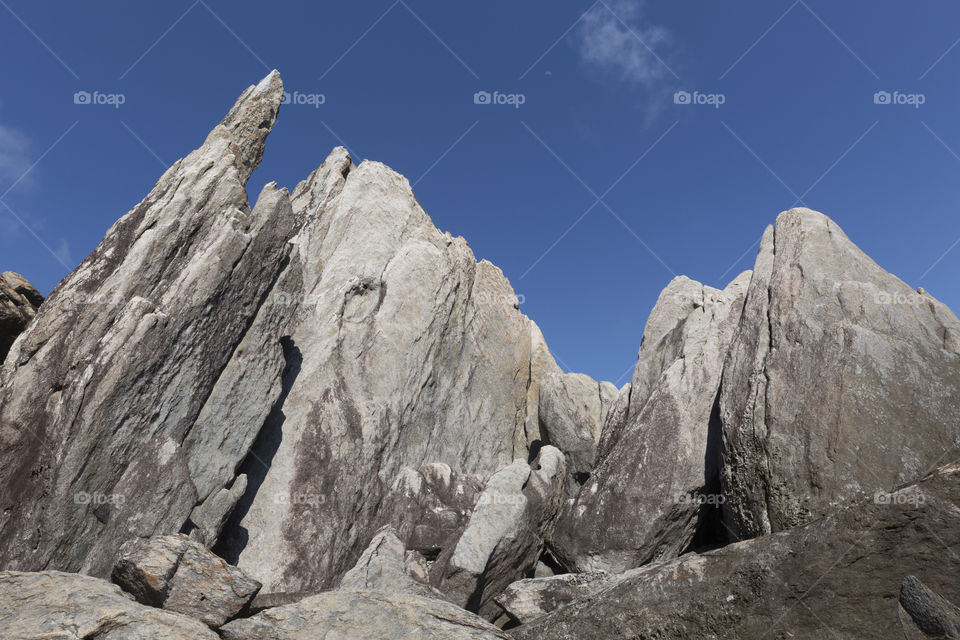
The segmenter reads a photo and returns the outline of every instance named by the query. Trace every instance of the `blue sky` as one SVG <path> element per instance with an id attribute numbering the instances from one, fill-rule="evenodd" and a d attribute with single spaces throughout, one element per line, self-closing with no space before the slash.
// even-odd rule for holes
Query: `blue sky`
<path id="1" fill-rule="evenodd" d="M 752 265 L 760 235 L 777 213 L 800 203 L 829 214 L 877 262 L 915 287 L 922 286 L 955 309 L 959 307 L 960 203 L 960 4 L 943 0 L 796 0 L 631 0 L 442 2 L 435 0 L 371 0 L 363 2 L 172 0 L 164 2 L 0 0 L 0 234 L 0 268 L 21 272 L 46 293 L 97 244 L 109 226 L 147 193 L 166 166 L 198 146 L 244 88 L 277 67 L 289 91 L 304 104 L 286 104 L 248 191 L 254 194 L 269 180 L 293 187 L 341 143 L 358 159 L 379 159 L 407 176 L 438 227 L 466 237 L 477 255 L 501 266 L 564 367 L 622 384 L 629 378 L 647 315 L 660 291 L 676 273 L 719 287 Z M 107 104 L 75 104 L 74 95 L 86 91 Z"/>

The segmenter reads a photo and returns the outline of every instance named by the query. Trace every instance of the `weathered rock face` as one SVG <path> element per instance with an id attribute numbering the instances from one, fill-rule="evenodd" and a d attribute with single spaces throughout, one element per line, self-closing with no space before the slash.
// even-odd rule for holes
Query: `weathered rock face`
<path id="1" fill-rule="evenodd" d="M 142 603 L 180 613 L 200 620 L 215 629 L 239 613 L 257 593 L 261 585 L 238 569 L 227 564 L 200 544 L 182 535 L 175 535 L 132 541 L 121 548 L 122 553 L 111 574 L 112 580 Z"/>
<path id="2" fill-rule="evenodd" d="M 551 445 L 541 449 L 536 460 L 531 464 L 518 460 L 500 470 L 489 479 L 463 532 L 453 547 L 440 556 L 431 570 L 431 582 L 452 601 L 489 619 L 497 617 L 501 610 L 492 599 L 511 583 L 534 570 L 545 540 L 550 533 L 563 496 L 565 465 L 563 454 Z"/>
<path id="3" fill-rule="evenodd" d="M 521 580 L 512 584 L 495 599 L 513 621 L 523 624 L 531 622 L 571 602 L 598 592 L 622 579 L 620 575 L 603 572 L 588 572 L 586 573 L 570 573 L 547 577 L 538 577 Z"/>
<path id="4" fill-rule="evenodd" d="M 742 538 L 784 530 L 835 510 L 854 496 L 907 483 L 960 452 L 960 322 L 950 310 L 921 290 L 917 292 L 883 270 L 855 246 L 829 218 L 805 208 L 782 213 L 763 239 L 744 312 L 725 370 L 722 396 L 724 513 L 728 526 Z"/>
<path id="5" fill-rule="evenodd" d="M 225 640 L 305 640 L 319 638 L 330 640 L 404 640 L 411 638 L 426 640 L 508 640 L 510 636 L 478 617 L 444 600 L 405 593 L 386 593 L 375 591 L 338 590 L 322 593 L 289 605 L 266 610 L 251 618 L 232 621 L 221 628 L 220 633 Z"/>
<path id="6" fill-rule="evenodd" d="M 201 148 L 171 166 L 146 198 L 112 227 L 98 248 L 56 288 L 4 362 L 0 400 L 0 482 L 4 487 L 0 525 L 0 567 L 25 569 L 58 568 L 107 575 L 121 543 L 131 538 L 178 531 L 199 498 L 188 471 L 192 457 L 206 454 L 183 445 L 209 393 L 285 259 L 292 218 L 289 196 L 268 184 L 251 212 L 243 186 L 259 158 L 283 96 L 279 76 L 274 73 L 246 92 Z M 145 470 L 163 468 L 157 482 L 148 482 L 133 469 L 139 462 Z"/>
<path id="7" fill-rule="evenodd" d="M 903 638 L 898 602 L 904 577 L 912 574 L 943 598 L 955 603 L 960 595 L 960 481 L 960 465 L 953 464 L 916 485 L 861 501 L 838 513 L 790 531 L 735 544 L 703 555 L 692 554 L 630 571 L 617 584 L 510 632 L 520 639 L 578 640 L 582 638 L 734 639 L 786 637 Z"/>
<path id="8" fill-rule="evenodd" d="M 404 467 L 438 461 L 467 474 L 487 475 L 516 454 L 514 440 L 525 419 L 530 350 L 528 321 L 517 309 L 516 298 L 500 271 L 485 261 L 477 264 L 466 243 L 436 230 L 414 197 L 406 180 L 379 163 L 365 162 L 348 173 L 339 193 L 310 216 L 293 242 L 297 250 L 275 293 L 295 302 L 282 332 L 287 341 L 289 367 L 273 414 L 242 470 L 249 478 L 247 495 L 241 502 L 233 528 L 239 533 L 219 548 L 273 591 L 293 591 L 330 586 L 354 563 L 375 531 L 377 510 L 395 476 Z M 252 369 L 242 363 L 239 381 Z M 264 333 L 257 320 L 252 333 Z M 255 386 L 250 381 L 230 385 Z"/>
<path id="9" fill-rule="evenodd" d="M 337 149 L 291 195 L 268 184 L 251 211 L 243 187 L 259 160 L 284 93 L 276 72 L 246 92 L 202 146 L 169 169 L 142 203 L 117 222 L 94 253 L 58 286 L 4 364 L 0 405 L 1 481 L 0 566 L 21 569 L 59 568 L 107 576 L 123 540 L 186 532 L 263 581 L 267 592 L 301 593 L 333 586 L 355 562 L 382 523 L 378 512 L 398 472 L 428 463 L 445 464 L 464 476 L 486 477 L 515 458 L 526 458 L 534 440 L 526 425 L 539 425 L 531 322 L 519 312 L 516 296 L 497 267 L 477 261 L 464 240 L 436 230 L 403 177 L 375 161 L 354 166 L 345 150 Z M 456 527 L 473 490 L 464 485 L 467 494 L 450 503 Z M 402 536 L 424 535 L 423 521 Z M 595 439 L 596 425 L 584 428 Z"/>
<path id="10" fill-rule="evenodd" d="M 2 364 L 14 341 L 23 331 L 36 314 L 37 310 L 43 302 L 43 298 L 35 288 L 21 275 L 10 271 L 0 273 L 0 364 Z"/>
<path id="11" fill-rule="evenodd" d="M 915 638 L 935 638 L 960 639 L 960 609 L 931 590 L 914 576 L 907 576 L 901 585 L 899 600 L 901 610 L 910 620 L 901 615 L 900 620 L 905 635 L 908 640 Z"/>
<path id="12" fill-rule="evenodd" d="M 648 321 L 630 389 L 614 405 L 603 431 L 599 463 L 577 497 L 566 505 L 549 545 L 561 562 L 572 570 L 621 572 L 654 559 L 674 558 L 688 547 L 710 508 L 719 503 L 718 430 L 715 408 L 723 363 L 743 306 L 750 273 L 744 273 L 721 292 L 682 277 L 675 279 L 663 292 Z"/>
<path id="13" fill-rule="evenodd" d="M 408 467 L 401 470 L 394 482 L 388 495 L 378 513 L 378 521 L 384 526 L 391 526 L 407 549 L 420 552 L 429 559 L 436 559 L 445 547 L 456 543 L 457 536 L 462 532 L 484 487 L 484 479 L 478 476 L 458 473 L 445 464 L 430 463 L 416 469 Z"/>
<path id="14" fill-rule="evenodd" d="M 385 527 L 378 532 L 360 558 L 356 566 L 345 574 L 339 586 L 340 590 L 373 590 L 394 593 L 406 592 L 431 597 L 441 594 L 429 587 L 429 577 L 426 564 L 422 556 L 416 552 L 408 551 L 391 527 Z"/>
<path id="15" fill-rule="evenodd" d="M 182 615 L 138 604 L 116 586 L 97 578 L 51 571 L 34 573 L 6 572 L 0 572 L 0 626 L 4 638 L 11 640 L 84 639 L 109 640 L 218 640 L 218 635 L 200 622 Z"/>

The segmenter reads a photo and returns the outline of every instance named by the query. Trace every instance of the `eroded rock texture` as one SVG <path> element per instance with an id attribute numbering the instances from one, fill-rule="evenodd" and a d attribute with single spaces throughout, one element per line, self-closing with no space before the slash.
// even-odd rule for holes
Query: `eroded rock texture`
<path id="1" fill-rule="evenodd" d="M 343 640 L 404 640 L 408 638 L 427 640 L 509 640 L 509 636 L 491 624 L 451 603 L 441 599 L 403 593 L 387 593 L 376 591 L 337 590 L 322 593 L 289 605 L 266 610 L 251 618 L 232 621 L 219 630 L 224 640 L 294 640 L 320 638 Z"/>
<path id="2" fill-rule="evenodd" d="M 133 541 L 121 547 L 121 556 L 111 573 L 111 580 L 142 603 L 184 614 L 200 620 L 214 629 L 239 613 L 257 593 L 261 585 L 238 569 L 230 566 L 198 543 L 181 534 Z"/>
<path id="3" fill-rule="evenodd" d="M 466 526 L 454 545 L 439 558 L 431 570 L 431 582 L 452 601 L 491 620 L 499 615 L 500 609 L 492 600 L 510 584 L 533 571 L 544 545 L 544 539 L 549 536 L 562 499 L 565 474 L 564 455 L 555 447 L 545 446 L 531 465 L 520 459 L 496 472 L 488 481 Z"/>
<path id="4" fill-rule="evenodd" d="M 700 523 L 707 519 L 709 510 L 719 504 L 719 427 L 715 409 L 724 359 L 740 317 L 750 274 L 745 272 L 721 292 L 679 276 L 662 293 L 645 329 L 631 386 L 616 400 L 604 427 L 598 465 L 575 499 L 566 504 L 550 546 L 564 565 L 573 570 L 622 572 L 651 560 L 676 557 L 690 545 Z"/>
<path id="5" fill-rule="evenodd" d="M 828 217 L 804 208 L 782 213 L 763 239 L 743 314 L 724 372 L 722 397 L 724 510 L 727 524 L 741 538 L 784 530 L 837 510 L 851 498 L 911 482 L 960 452 L 960 322 L 950 310 L 921 290 L 915 291 L 870 260 Z"/>
<path id="6" fill-rule="evenodd" d="M 584 638 L 657 638 L 662 640 L 696 638 L 738 639 L 751 638 L 896 638 L 903 637 L 898 601 L 904 576 L 914 575 L 942 598 L 955 603 L 960 595 L 960 582 L 956 578 L 960 569 L 960 465 L 953 464 L 913 486 L 861 500 L 840 512 L 789 531 L 742 542 L 703 555 L 689 554 L 675 560 L 653 564 L 627 572 L 616 585 L 567 605 L 511 632 L 520 640 L 578 640 Z"/>
<path id="7" fill-rule="evenodd" d="M 100 579 L 76 574 L 49 571 L 32 573 L 0 571 L 0 625 L 3 637 L 12 640 L 45 640 L 50 639 L 89 640 L 218 640 L 219 636 L 201 622 L 186 616 L 138 604 L 118 587 Z"/>
<path id="8" fill-rule="evenodd" d="M 14 341 L 23 331 L 36 314 L 37 310 L 43 301 L 43 297 L 24 277 L 11 271 L 0 272 L 0 364 L 2 364 Z"/>

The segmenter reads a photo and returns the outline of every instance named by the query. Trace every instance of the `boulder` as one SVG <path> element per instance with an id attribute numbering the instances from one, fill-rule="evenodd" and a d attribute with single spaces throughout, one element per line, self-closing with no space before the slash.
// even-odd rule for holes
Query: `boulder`
<path id="1" fill-rule="evenodd" d="M 918 616 L 941 625 L 951 616 L 942 599 L 955 603 L 960 596 L 960 464 L 951 464 L 915 485 L 861 499 L 839 512 L 791 530 L 738 543 L 702 555 L 692 554 L 630 570 L 615 584 L 510 631 L 519 640 L 578 640 L 584 638 L 657 638 L 662 640 L 704 638 L 737 640 L 767 638 L 903 638 L 906 627 L 901 625 L 900 602 L 917 600 L 925 604 L 907 605 L 914 611 L 934 611 Z M 902 595 L 901 584 L 911 574 L 940 596 L 940 600 L 921 593 L 920 598 Z"/>
<path id="2" fill-rule="evenodd" d="M 807 209 L 794 209 L 781 214 L 764 235 L 746 299 L 745 308 L 724 370 L 720 408 L 722 427 L 724 514 L 726 525 L 740 538 L 786 530 L 837 510 L 856 497 L 915 481 L 939 464 L 960 454 L 960 320 L 946 307 L 922 290 L 916 291 L 869 259 L 828 217 Z"/>
<path id="3" fill-rule="evenodd" d="M 648 321 L 641 344 L 638 361 L 630 388 L 613 401 L 599 446 L 599 463 L 576 497 L 565 505 L 549 547 L 569 570 L 621 572 L 652 560 L 674 558 L 688 548 L 723 499 L 719 492 L 719 426 L 715 409 L 724 361 L 742 310 L 750 273 L 742 274 L 721 292 L 679 276 L 663 291 Z"/>
<path id="4" fill-rule="evenodd" d="M 509 640 L 510 636 L 478 617 L 444 600 L 407 593 L 386 593 L 375 591 L 338 590 L 321 593 L 292 604 L 266 610 L 250 618 L 234 620 L 221 627 L 220 633 L 224 640 L 310 640 L 314 639 L 339 640 Z"/>
<path id="5" fill-rule="evenodd" d="M 0 626 L 2 637 L 11 640 L 89 639 L 94 640 L 218 640 L 219 636 L 200 622 L 185 616 L 139 604 L 115 585 L 100 579 L 76 574 L 48 571 L 33 573 L 0 571 Z"/>
<path id="6" fill-rule="evenodd" d="M 35 315 L 43 300 L 43 296 L 21 275 L 11 271 L 0 272 L 0 364 L 2 364 L 14 341 L 24 330 Z"/>
<path id="7" fill-rule="evenodd" d="M 339 586 L 340 590 L 372 590 L 393 593 L 407 592 L 431 597 L 441 595 L 430 587 L 427 567 L 422 555 L 408 550 L 391 527 L 385 527 L 377 533 L 354 567 L 343 576 Z"/>
<path id="8" fill-rule="evenodd" d="M 570 573 L 547 577 L 538 577 L 521 580 L 510 585 L 505 591 L 495 598 L 496 603 L 501 606 L 513 621 L 520 624 L 528 623 L 571 602 L 598 592 L 620 580 L 620 576 L 603 572 L 590 572 L 586 573 Z"/>
<path id="9" fill-rule="evenodd" d="M 544 540 L 550 533 L 563 496 L 565 465 L 563 454 L 554 447 L 545 445 L 531 465 L 519 459 L 501 469 L 489 479 L 465 528 L 454 546 L 440 556 L 431 570 L 431 583 L 453 602 L 492 620 L 501 613 L 493 599 L 511 583 L 534 571 L 543 548 Z"/>
<path id="10" fill-rule="evenodd" d="M 175 535 L 132 541 L 121 548 L 121 556 L 114 567 L 110 578 L 141 603 L 180 613 L 200 620 L 215 629 L 235 616 L 246 606 L 262 586 L 238 569 L 227 564 L 200 544 L 183 535 Z"/>

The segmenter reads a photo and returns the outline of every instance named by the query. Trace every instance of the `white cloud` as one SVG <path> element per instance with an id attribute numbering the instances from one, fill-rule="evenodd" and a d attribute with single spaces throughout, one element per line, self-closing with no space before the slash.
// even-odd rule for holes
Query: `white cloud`
<path id="1" fill-rule="evenodd" d="M 0 180 L 8 184 L 20 179 L 28 170 L 32 162 L 30 153 L 31 145 L 30 140 L 22 133 L 4 125 L 0 125 Z"/>
<path id="2" fill-rule="evenodd" d="M 669 43 L 671 39 L 669 31 L 662 27 L 649 24 L 643 18 L 643 0 L 605 0 L 596 4 L 584 17 L 578 31 L 578 42 L 581 59 L 587 65 L 601 72 L 619 76 L 623 81 L 636 85 L 651 88 L 666 75 L 672 73 L 658 57 L 660 48 Z"/>
<path id="3" fill-rule="evenodd" d="M 74 263 L 71 254 L 69 244 L 66 240 L 61 239 L 56 249 L 53 253 L 64 265 L 73 265 Z"/>

